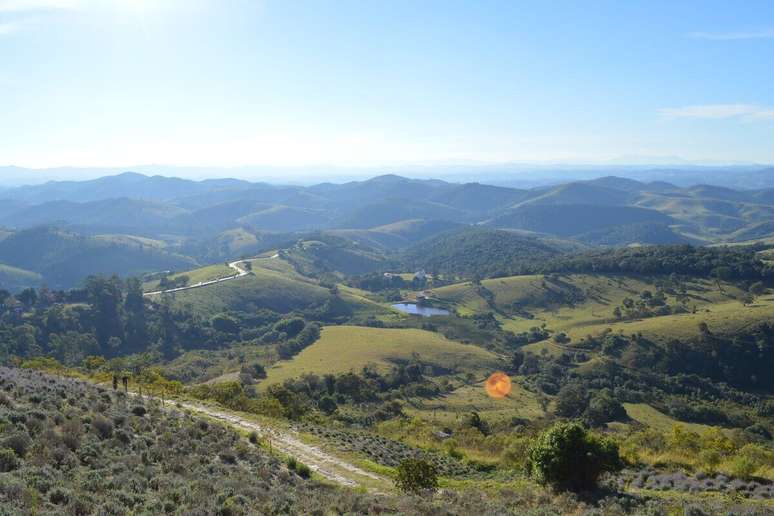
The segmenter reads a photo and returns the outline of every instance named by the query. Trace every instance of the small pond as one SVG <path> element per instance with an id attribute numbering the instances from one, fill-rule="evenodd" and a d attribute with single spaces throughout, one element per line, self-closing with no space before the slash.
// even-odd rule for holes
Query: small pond
<path id="1" fill-rule="evenodd" d="M 400 303 L 396 304 L 393 304 L 392 307 L 405 313 L 426 317 L 438 315 L 450 315 L 449 311 L 444 309 L 427 306 L 423 306 L 412 303 Z"/>

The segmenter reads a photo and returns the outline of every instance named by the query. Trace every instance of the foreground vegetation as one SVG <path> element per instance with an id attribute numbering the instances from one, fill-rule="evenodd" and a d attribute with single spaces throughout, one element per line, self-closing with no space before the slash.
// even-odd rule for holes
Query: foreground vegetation
<path id="1" fill-rule="evenodd" d="M 373 495 L 332 487 L 309 477 L 309 470 L 293 461 L 282 462 L 270 455 L 252 435 L 245 437 L 232 429 L 156 401 L 130 397 L 74 380 L 52 377 L 35 371 L 0 368 L 0 479 L 0 510 L 9 513 L 63 514 L 116 514 L 139 513 L 171 514 L 336 513 L 388 513 L 423 514 L 439 512 L 456 514 L 485 513 L 559 514 L 588 511 L 591 507 L 574 496 L 556 495 L 523 481 L 517 489 L 480 489 L 460 488 L 435 497 L 422 489 L 433 486 L 432 470 L 425 470 L 422 462 L 404 463 L 397 483 L 413 495 Z M 676 508 L 691 507 L 680 502 L 611 495 L 594 502 L 598 514 L 617 514 L 629 512 L 665 513 Z M 764 512 L 753 507 L 743 508 L 723 501 L 704 501 L 699 504 L 710 510 L 734 510 L 751 514 Z"/>
<path id="2" fill-rule="evenodd" d="M 23 368 L 2 370 L 8 381 L 0 429 L 4 436 L 25 433 L 26 451 L 2 455 L 19 491 L 8 499 L 16 507 L 52 512 L 86 498 L 88 514 L 119 503 L 137 512 L 166 510 L 160 493 L 175 492 L 194 508 L 200 496 L 192 493 L 205 473 L 213 478 L 204 512 L 307 512 L 307 497 L 341 512 L 409 512 L 412 503 L 424 510 L 582 512 L 663 512 L 695 506 L 707 511 L 771 511 L 774 456 L 770 370 L 774 364 L 770 270 L 757 252 L 645 248 L 588 253 L 565 259 L 522 256 L 530 274 L 480 278 L 465 271 L 383 274 L 358 268 L 373 257 L 353 244 L 322 236 L 247 260 L 251 274 L 233 281 L 171 295 L 144 297 L 141 281 L 92 276 L 77 290 L 0 292 L 0 361 Z M 277 431 L 297 430 L 299 439 L 379 475 L 394 478 L 410 498 L 357 494 L 317 483 L 302 465 L 272 459 L 257 438 L 247 439 L 223 427 L 204 439 L 200 419 L 154 400 L 138 400 L 69 380 L 52 379 L 30 371 L 41 370 L 109 385 L 112 378 L 126 377 L 132 389 L 163 398 L 196 400 L 258 420 Z M 97 455 L 179 476 L 160 487 L 138 470 L 133 500 L 112 499 L 104 488 L 86 496 L 81 483 L 91 469 L 111 469 L 107 462 L 90 463 L 71 447 L 66 479 L 54 482 L 67 496 L 54 495 L 27 480 L 50 456 L 36 440 L 46 437 L 58 451 L 72 419 L 79 422 L 83 442 L 94 444 Z M 397 299 L 445 308 L 449 315 L 424 318 L 405 315 L 391 308 Z M 483 381 L 496 370 L 511 378 L 511 391 L 501 398 L 488 397 Z M 224 264 L 163 277 L 172 283 L 185 275 L 198 281 L 227 272 Z M 204 448 L 185 458 L 166 435 L 176 442 L 194 439 Z M 94 421 L 113 421 L 109 435 L 102 436 Z M 17 417 L 10 409 L 45 413 L 43 417 Z M 244 475 L 252 478 L 244 488 L 229 488 Z M 428 493 L 435 485 L 445 489 L 443 496 Z M 582 450 L 583 454 L 557 455 L 561 450 Z M 567 478 L 566 471 L 583 472 L 582 478 Z M 142 458 L 152 449 L 155 462 Z M 273 492 L 286 488 L 284 499 Z"/>

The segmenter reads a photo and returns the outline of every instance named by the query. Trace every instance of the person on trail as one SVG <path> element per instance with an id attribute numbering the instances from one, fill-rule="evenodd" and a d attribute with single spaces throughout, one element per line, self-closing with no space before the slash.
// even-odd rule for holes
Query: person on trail
<path id="1" fill-rule="evenodd" d="M 118 380 L 117 375 L 114 374 L 112 380 L 113 389 L 114 391 L 117 390 L 118 384 Z"/>

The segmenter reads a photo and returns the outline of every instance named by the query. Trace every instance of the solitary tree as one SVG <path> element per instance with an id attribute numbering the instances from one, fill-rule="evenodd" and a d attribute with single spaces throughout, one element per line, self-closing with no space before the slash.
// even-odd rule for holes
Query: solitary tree
<path id="1" fill-rule="evenodd" d="M 598 438 L 586 431 L 579 423 L 566 422 L 557 424 L 545 431 L 529 449 L 527 468 L 531 476 L 541 483 L 549 485 L 557 489 L 579 492 L 593 490 L 599 477 L 603 472 L 619 470 L 622 465 L 616 444 L 608 440 Z"/>

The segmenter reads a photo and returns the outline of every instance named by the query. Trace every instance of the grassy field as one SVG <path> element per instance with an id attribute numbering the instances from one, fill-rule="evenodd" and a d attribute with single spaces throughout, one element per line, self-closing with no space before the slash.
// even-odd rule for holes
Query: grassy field
<path id="1" fill-rule="evenodd" d="M 287 313 L 295 309 L 302 309 L 320 304 L 330 297 L 329 290 L 275 271 L 254 266 L 252 274 L 239 279 L 201 288 L 184 291 L 173 294 L 175 302 L 189 306 L 198 314 L 206 317 L 229 310 L 251 311 L 266 308 L 281 313 Z"/>
<path id="2" fill-rule="evenodd" d="M 104 234 L 95 236 L 95 238 L 112 243 L 116 243 L 156 249 L 163 249 L 167 248 L 167 243 L 163 241 L 135 235 L 115 234 Z"/>
<path id="3" fill-rule="evenodd" d="M 436 333 L 414 329 L 394 329 L 348 326 L 330 326 L 324 328 L 320 339 L 291 360 L 279 362 L 268 370 L 268 378 L 259 384 L 260 388 L 308 373 L 322 374 L 357 371 L 370 364 L 385 370 L 400 361 L 409 361 L 416 352 L 423 363 L 450 372 L 471 372 L 481 376 L 498 368 L 499 361 L 497 356 L 480 348 L 451 341 Z"/>
<path id="4" fill-rule="evenodd" d="M 744 306 L 739 300 L 743 293 L 738 287 L 725 283 L 719 284 L 709 280 L 697 279 L 687 283 L 688 301 L 685 306 L 696 313 L 678 314 L 624 321 L 615 319 L 612 312 L 627 297 L 636 299 L 643 290 L 656 291 L 653 279 L 618 276 L 587 275 L 561 275 L 555 283 L 541 276 L 521 276 L 484 280 L 481 285 L 493 295 L 495 307 L 499 312 L 497 316 L 505 329 L 518 333 L 544 324 L 549 330 L 565 332 L 575 341 L 590 334 L 595 336 L 608 328 L 615 332 L 639 333 L 658 341 L 696 336 L 699 322 L 707 322 L 711 330 L 720 333 L 731 333 L 774 317 L 774 297 L 769 295 L 758 298 L 752 305 Z M 466 282 L 432 290 L 437 298 L 453 307 L 462 315 L 493 310 L 476 285 Z M 568 291 L 580 295 L 581 301 L 574 303 L 563 301 Z M 512 315 L 514 302 L 525 312 L 524 316 Z M 531 346 L 536 349 L 547 348 L 550 353 L 560 349 L 542 344 Z M 667 302 L 674 307 L 678 304 L 674 296 L 667 296 Z"/>
<path id="5" fill-rule="evenodd" d="M 701 433 L 712 428 L 711 426 L 702 424 L 682 422 L 674 419 L 667 415 L 644 403 L 625 403 L 623 404 L 628 416 L 632 419 L 642 424 L 663 432 L 670 432 L 675 425 L 679 425 L 692 432 Z"/>
<path id="6" fill-rule="evenodd" d="M 345 300 L 353 309 L 355 318 L 359 320 L 364 320 L 370 317 L 373 317 L 385 322 L 398 319 L 405 316 L 400 312 L 380 302 L 371 299 L 370 294 L 366 291 L 348 286 L 340 283 L 338 287 L 341 298 Z"/>
<path id="7" fill-rule="evenodd" d="M 233 276 L 236 272 L 225 264 L 216 264 L 188 271 L 186 271 L 170 275 L 170 279 L 173 280 L 184 275 L 189 278 L 188 285 L 193 285 L 200 282 L 204 282 L 226 277 Z M 143 288 L 146 292 L 159 290 L 159 280 L 155 280 L 144 283 Z"/>
<path id="8" fill-rule="evenodd" d="M 469 385 L 465 385 L 449 393 L 430 400 L 414 400 L 404 410 L 407 414 L 443 424 L 450 424 L 468 416 L 472 412 L 476 412 L 487 421 L 496 422 L 503 420 L 510 420 L 514 417 L 532 420 L 545 415 L 538 396 L 526 390 L 517 383 L 513 382 L 511 394 L 502 399 L 495 399 L 488 396 L 484 388 L 484 381 Z"/>

